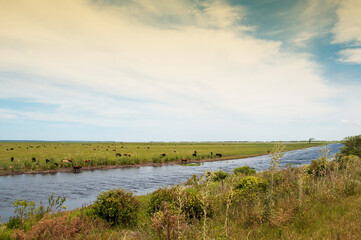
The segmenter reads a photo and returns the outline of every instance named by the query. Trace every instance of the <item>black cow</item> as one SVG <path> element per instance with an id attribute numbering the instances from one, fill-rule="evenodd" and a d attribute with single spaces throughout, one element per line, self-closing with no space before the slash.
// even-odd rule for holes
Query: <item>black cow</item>
<path id="1" fill-rule="evenodd" d="M 11 162 L 15 161 L 14 160 L 14 157 L 11 157 Z"/>
<path id="2" fill-rule="evenodd" d="M 220 157 L 221 159 L 222 155 L 223 154 L 218 153 L 216 153 L 216 157 Z"/>
<path id="3" fill-rule="evenodd" d="M 32 157 L 32 162 L 36 162 L 36 158 L 34 157 Z"/>
<path id="4" fill-rule="evenodd" d="M 51 161 L 49 159 L 45 159 L 46 163 L 49 163 Z"/>
<path id="5" fill-rule="evenodd" d="M 197 157 L 197 151 L 194 151 L 193 156 L 193 157 Z"/>
<path id="6" fill-rule="evenodd" d="M 59 164 L 55 162 L 54 165 L 58 167 L 59 165 Z"/>
<path id="7" fill-rule="evenodd" d="M 116 153 L 116 157 L 121 157 L 122 156 L 121 153 Z"/>
<path id="8" fill-rule="evenodd" d="M 165 157 L 167 155 L 164 153 L 159 154 L 162 156 L 160 157 Z"/>

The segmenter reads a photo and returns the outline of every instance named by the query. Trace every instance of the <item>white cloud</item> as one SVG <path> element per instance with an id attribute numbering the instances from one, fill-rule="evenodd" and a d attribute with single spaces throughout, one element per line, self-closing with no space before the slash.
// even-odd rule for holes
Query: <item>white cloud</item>
<path id="1" fill-rule="evenodd" d="M 333 31 L 334 35 L 334 43 L 338 43 L 345 44 L 352 47 L 357 46 L 361 46 L 361 2 L 352 0 L 342 0 L 340 6 L 337 11 L 338 20 L 334 27 Z M 339 61 L 347 63 L 361 64 L 361 53 L 360 48 L 349 48 L 339 52 L 340 57 Z"/>
<path id="2" fill-rule="evenodd" d="M 361 48 L 348 48 L 350 49 L 346 49 L 339 52 L 339 55 L 342 57 L 338 60 L 341 62 L 348 63 L 361 64 Z"/>
<path id="3" fill-rule="evenodd" d="M 244 18 L 244 8 L 235 8 L 221 1 L 206 1 L 196 7 L 188 1 L 130 1 L 120 5 L 91 4 L 87 1 L 36 1 L 24 0 L 20 1 L 2 1 L 0 28 L 0 70 L 4 73 L 0 79 L 1 83 L 0 96 L 4 98 L 23 98 L 33 102 L 55 105 L 55 113 L 43 112 L 26 112 L 19 116 L 26 119 L 83 123 L 106 126 L 162 126 L 178 120 L 183 125 L 205 122 L 220 126 L 229 118 L 237 122 L 239 118 L 293 121 L 312 119 L 338 111 L 326 101 L 340 91 L 328 86 L 320 74 L 320 68 L 307 54 L 283 51 L 281 42 L 257 39 L 248 35 L 242 26 L 235 26 L 234 21 Z"/>

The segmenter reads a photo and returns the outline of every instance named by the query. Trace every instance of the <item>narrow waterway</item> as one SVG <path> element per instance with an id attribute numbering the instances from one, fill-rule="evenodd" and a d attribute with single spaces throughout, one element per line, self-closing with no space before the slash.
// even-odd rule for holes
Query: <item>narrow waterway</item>
<path id="1" fill-rule="evenodd" d="M 182 183 L 194 174 L 200 175 L 206 170 L 217 170 L 222 169 L 225 171 L 230 172 L 237 167 L 248 165 L 259 171 L 267 170 L 270 165 L 270 155 L 256 157 L 232 160 L 210 162 L 206 162 L 198 166 L 171 165 L 158 167 L 149 167 L 129 168 L 102 170 L 86 171 L 77 174 L 71 173 L 37 174 L 27 174 L 11 176 L 0 176 L 0 221 L 5 222 L 9 217 L 13 215 L 13 202 L 17 199 L 23 199 L 39 201 L 46 203 L 49 195 L 53 193 L 57 196 L 67 197 L 64 205 L 69 209 L 79 208 L 84 204 L 88 204 L 94 201 L 99 193 L 111 189 L 120 187 L 124 189 L 133 191 L 136 195 L 140 195 L 149 193 L 161 187 L 173 184 Z M 290 164 L 297 166 L 310 163 L 312 159 L 317 159 L 320 155 L 320 147 L 311 148 L 286 152 L 282 158 L 281 167 Z M 342 144 L 331 144 L 326 146 L 330 149 L 330 155 L 338 153 Z"/>

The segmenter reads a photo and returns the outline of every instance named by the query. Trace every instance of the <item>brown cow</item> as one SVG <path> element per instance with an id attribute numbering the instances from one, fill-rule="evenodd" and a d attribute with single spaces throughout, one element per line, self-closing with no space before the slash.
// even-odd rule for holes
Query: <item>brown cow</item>
<path id="1" fill-rule="evenodd" d="M 78 173 L 81 172 L 82 166 L 78 165 L 74 165 L 76 166 L 73 166 L 73 171 L 74 173 Z"/>

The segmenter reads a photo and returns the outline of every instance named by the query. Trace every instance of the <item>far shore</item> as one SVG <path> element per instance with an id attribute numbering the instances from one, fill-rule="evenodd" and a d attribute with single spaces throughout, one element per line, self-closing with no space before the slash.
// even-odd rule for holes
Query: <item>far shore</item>
<path id="1" fill-rule="evenodd" d="M 186 165 L 181 163 L 181 161 L 174 162 L 152 163 L 144 163 L 128 165 L 110 165 L 92 166 L 82 167 L 82 171 L 105 170 L 111 169 L 128 168 L 135 168 L 148 166 L 157 167 L 171 165 Z M 23 171 L 11 171 L 7 170 L 7 171 L 2 170 L 0 173 L 0 176 L 8 176 L 26 174 L 48 174 L 62 172 L 67 172 L 72 173 L 74 169 L 70 168 L 58 168 L 60 169 L 49 170 L 45 170 Z M 206 162 L 221 161 L 239 159 L 248 158 L 266 155 L 269 155 L 269 152 L 264 154 L 242 155 L 237 155 L 220 158 L 212 159 L 190 160 L 186 163 L 201 163 Z"/>

